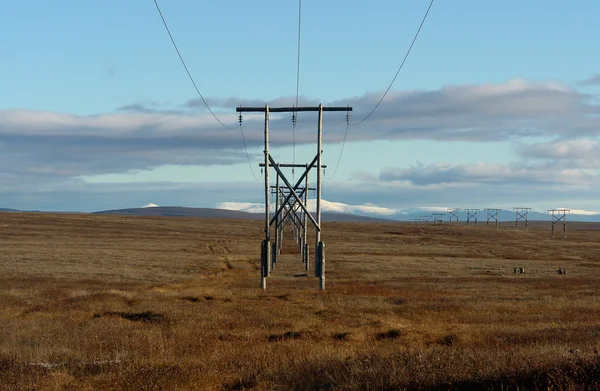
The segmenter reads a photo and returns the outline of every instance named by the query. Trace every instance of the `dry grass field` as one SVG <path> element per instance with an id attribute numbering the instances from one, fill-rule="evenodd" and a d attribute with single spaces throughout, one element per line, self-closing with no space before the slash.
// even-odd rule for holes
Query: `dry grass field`
<path id="1" fill-rule="evenodd" d="M 600 225 L 570 223 L 568 239 L 551 239 L 549 223 L 532 224 L 528 231 L 504 224 L 497 230 L 483 226 L 420 226 L 403 223 L 325 223 L 327 291 L 318 291 L 318 280 L 305 272 L 290 237 L 286 237 L 283 255 L 263 291 L 259 289 L 259 252 L 264 228 L 260 221 L 52 214 L 0 213 L 0 390 L 385 390 L 408 389 L 435 390 L 473 390 L 600 389 L 600 286 Z M 525 274 L 513 274 L 514 267 L 524 267 Z M 567 268 L 568 275 L 557 275 L 558 267 Z"/>

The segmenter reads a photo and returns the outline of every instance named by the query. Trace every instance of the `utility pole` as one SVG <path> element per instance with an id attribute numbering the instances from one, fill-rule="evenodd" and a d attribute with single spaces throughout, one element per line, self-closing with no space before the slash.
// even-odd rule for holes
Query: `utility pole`
<path id="1" fill-rule="evenodd" d="M 265 240 L 263 246 L 263 259 L 261 259 L 261 288 L 266 290 L 266 280 L 270 273 L 270 216 L 269 171 L 268 167 L 269 161 L 269 141 L 268 136 L 269 114 L 269 107 L 267 103 L 264 111 L 265 115 L 264 120 L 264 158 L 265 170 L 264 174 L 265 184 Z"/>
<path id="2" fill-rule="evenodd" d="M 489 226 L 491 220 L 495 222 L 495 228 L 498 229 L 498 216 L 501 209 L 496 209 L 488 208 L 486 209 L 487 215 L 486 225 Z"/>
<path id="3" fill-rule="evenodd" d="M 433 221 L 434 225 L 441 224 L 443 224 L 443 219 L 444 213 L 432 213 Z"/>
<path id="4" fill-rule="evenodd" d="M 303 262 L 305 266 L 305 270 L 308 271 L 309 269 L 309 246 L 307 241 L 308 233 L 308 221 L 306 212 L 303 212 L 303 243 L 302 252 Z M 304 201 L 305 205 L 308 205 L 308 191 L 309 189 L 308 174 L 305 179 L 305 189 L 308 189 L 304 193 Z M 309 168 L 307 164 L 305 169 L 308 171 Z"/>
<path id="5" fill-rule="evenodd" d="M 450 213 L 449 220 L 449 224 L 452 225 L 453 221 L 455 221 L 457 226 L 459 222 L 459 213 L 461 210 L 462 209 L 455 208 L 451 208 L 446 210 Z"/>
<path id="6" fill-rule="evenodd" d="M 272 252 L 272 266 L 273 268 L 279 259 L 281 238 L 279 219 L 276 219 L 275 224 L 275 239 L 274 248 Z M 279 175 L 276 176 L 275 197 L 275 210 L 279 209 L 279 204 L 280 196 L 279 192 L 280 186 L 279 179 Z"/>
<path id="7" fill-rule="evenodd" d="M 513 211 L 515 211 L 516 218 L 515 221 L 515 227 L 518 227 L 519 223 L 519 221 L 524 221 L 525 223 L 525 230 L 529 229 L 528 228 L 528 214 L 532 209 L 533 208 L 521 207 L 513 207 Z"/>
<path id="8" fill-rule="evenodd" d="M 555 228 L 556 223 L 562 223 L 563 227 L 563 238 L 566 238 L 566 215 L 570 213 L 570 209 L 563 208 L 554 209 L 548 210 L 548 213 L 552 215 L 552 226 L 551 237 L 554 238 L 556 229 Z"/>
<path id="9" fill-rule="evenodd" d="M 288 208 L 290 200 L 294 198 L 295 202 L 314 226 L 316 231 L 315 240 L 315 275 L 319 277 L 319 285 L 321 290 L 325 290 L 325 263 L 324 244 L 321 238 L 321 207 L 322 185 L 322 152 L 322 130 L 323 112 L 330 111 L 351 112 L 353 107 L 325 107 L 321 104 L 317 107 L 275 107 L 271 108 L 267 105 L 263 107 L 240 107 L 236 108 L 237 113 L 248 112 L 265 112 L 264 148 L 265 190 L 265 239 L 263 243 L 261 254 L 261 288 L 266 290 L 266 279 L 269 275 L 270 257 L 270 226 L 279 219 L 283 211 Z M 284 165 L 276 163 L 269 153 L 269 141 L 268 137 L 269 127 L 269 114 L 272 112 L 318 112 L 317 139 L 317 153 L 312 162 L 306 165 L 287 165 L 294 167 L 306 167 L 304 172 L 295 184 L 291 184 L 281 169 Z M 289 193 L 282 202 L 278 203 L 274 218 L 270 218 L 269 205 L 270 192 L 269 175 L 270 168 L 274 168 L 278 176 L 288 189 Z M 313 167 L 317 170 L 316 203 L 316 212 L 314 218 L 308 210 L 305 201 L 306 197 L 298 195 L 297 191 Z M 347 122 L 349 117 L 347 114 Z"/>
<path id="10" fill-rule="evenodd" d="M 477 223 L 477 215 L 480 210 L 478 209 L 465 209 L 465 211 L 467 214 L 467 225 L 469 225 L 470 221 L 473 220 L 474 220 L 474 225 L 478 224 Z"/>
<path id="11" fill-rule="evenodd" d="M 320 228 L 316 230 L 316 240 L 315 247 L 316 251 L 315 268 L 316 276 L 319 277 L 321 290 L 325 290 L 325 270 L 324 245 L 321 240 L 321 206 L 320 208 L 322 192 L 322 151 L 322 106 L 320 104 L 318 114 L 317 143 L 317 187 L 316 204 L 317 226 Z"/>

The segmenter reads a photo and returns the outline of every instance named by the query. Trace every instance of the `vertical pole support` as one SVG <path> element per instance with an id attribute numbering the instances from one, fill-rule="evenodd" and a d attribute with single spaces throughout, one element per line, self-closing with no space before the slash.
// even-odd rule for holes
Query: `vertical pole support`
<path id="1" fill-rule="evenodd" d="M 322 119 L 323 115 L 322 104 L 320 104 L 318 114 L 317 143 L 317 180 L 316 193 L 317 191 L 316 200 L 316 220 L 318 227 L 316 227 L 315 250 L 315 269 L 321 269 L 321 262 L 319 258 L 319 253 L 318 248 L 321 241 L 321 213 L 322 179 Z M 320 272 L 316 275 L 320 277 Z"/>
<path id="2" fill-rule="evenodd" d="M 270 196 L 269 173 L 269 140 L 268 136 L 269 118 L 269 107 L 267 103 L 265 107 L 264 132 L 264 156 L 265 164 L 264 168 L 265 172 L 264 176 L 265 180 L 265 223 L 266 259 L 265 261 L 267 270 L 266 271 L 267 277 L 270 273 L 271 262 L 270 257 L 271 253 L 270 248 Z M 266 288 L 266 283 L 264 288 Z"/>

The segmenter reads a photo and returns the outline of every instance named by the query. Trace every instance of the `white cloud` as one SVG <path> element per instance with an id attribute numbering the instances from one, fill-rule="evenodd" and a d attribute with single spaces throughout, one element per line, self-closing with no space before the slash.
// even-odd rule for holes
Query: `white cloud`
<path id="1" fill-rule="evenodd" d="M 465 184 L 491 184 L 504 185 L 508 183 L 529 184 L 537 183 L 542 184 L 570 184 L 584 185 L 589 184 L 599 176 L 594 170 L 577 169 L 545 170 L 535 165 L 528 165 L 523 163 L 501 164 L 495 164 L 480 162 L 472 164 L 450 163 L 437 163 L 426 165 L 422 163 L 405 168 L 397 168 L 387 167 L 381 171 L 379 179 L 385 181 L 405 181 L 418 186 L 429 186 L 433 184 L 450 184 L 455 186 Z"/>
<path id="2" fill-rule="evenodd" d="M 558 210 L 563 209 L 567 209 L 569 214 L 582 215 L 592 216 L 593 215 L 600 215 L 600 212 L 583 210 L 584 209 L 574 209 L 559 207 L 561 208 L 553 208 Z"/>
<path id="3" fill-rule="evenodd" d="M 145 205 L 144 204 L 143 208 L 147 208 L 158 207 L 158 205 L 153 203 L 150 203 Z"/>
<path id="4" fill-rule="evenodd" d="M 446 207 L 432 206 L 420 206 L 422 207 L 417 207 L 417 209 L 422 210 L 428 212 L 446 212 L 451 208 Z"/>
<path id="5" fill-rule="evenodd" d="M 449 86 L 435 90 L 392 91 L 369 120 L 362 125 L 349 128 L 348 141 L 414 139 L 443 141 L 466 140 L 479 142 L 482 148 L 493 148 L 493 141 L 530 142 L 516 150 L 520 161 L 504 164 L 444 162 L 408 167 L 387 167 L 378 176 L 371 173 L 377 168 L 368 167 L 349 184 L 329 182 L 326 197 L 342 201 L 342 205 L 327 205 L 333 210 L 386 214 L 396 210 L 397 205 L 410 201 L 410 205 L 457 205 L 469 197 L 491 200 L 506 198 L 572 202 L 570 197 L 578 199 L 597 199 L 598 171 L 600 167 L 600 109 L 592 97 L 564 84 L 553 82 L 539 83 L 516 79 L 505 83 Z M 116 112 L 89 116 L 27 110 L 0 110 L 0 158 L 3 199 L 21 202 L 23 195 L 41 194 L 75 188 L 84 194 L 90 191 L 103 194 L 118 191 L 107 182 L 104 188 L 85 182 L 82 178 L 147 170 L 167 165 L 194 166 L 227 165 L 247 163 L 234 110 L 239 103 L 261 103 L 234 98 L 222 100 L 222 107 L 231 106 L 231 111 L 219 116 L 232 128 L 224 129 L 208 113 L 194 111 L 194 102 L 167 111 L 151 101 L 149 108 L 139 104 L 126 105 Z M 262 115 L 244 115 L 244 131 L 252 162 L 258 161 L 263 142 Z M 362 119 L 381 95 L 374 93 L 329 103 L 354 106 L 352 122 Z M 325 142 L 340 142 L 345 130 L 344 113 L 328 113 L 325 118 Z M 314 122 L 300 121 L 296 134 L 296 144 L 314 142 Z M 275 146 L 291 145 L 291 132 L 273 132 L 271 140 Z M 233 191 L 225 195 L 218 186 L 210 200 L 211 204 L 223 199 L 240 200 Z M 273 116 L 272 127 L 290 129 L 290 116 Z M 174 181 L 165 185 L 165 194 L 182 186 Z M 142 189 L 156 186 L 140 182 L 133 187 L 143 194 Z M 155 198 L 162 206 L 174 202 Z M 277 98 L 274 103 L 286 103 L 288 98 Z M 552 141 L 536 143 L 537 137 Z M 370 199 L 378 205 L 363 204 Z M 595 209 L 582 204 L 580 208 Z"/>
<path id="6" fill-rule="evenodd" d="M 530 145 L 521 146 L 518 151 L 520 156 L 524 158 L 553 159 L 561 159 L 580 160 L 585 159 L 600 162 L 600 141 L 592 139 L 576 139 L 572 140 L 557 140 L 549 142 L 543 142 Z"/>
<path id="7" fill-rule="evenodd" d="M 589 86 L 600 85 L 600 74 L 595 74 L 585 79 L 577 83 L 580 85 L 585 86 Z"/>
<path id="8" fill-rule="evenodd" d="M 322 199 L 321 202 L 321 207 L 323 212 L 329 212 L 353 214 L 374 215 L 382 215 L 380 216 L 392 215 L 398 212 L 396 209 L 382 207 L 369 203 L 361 205 L 350 205 L 339 202 L 333 202 Z M 251 213 L 262 213 L 265 211 L 265 207 L 264 203 L 227 202 L 217 203 L 216 208 L 223 209 L 243 211 Z M 308 210 L 312 212 L 316 211 L 316 201 L 313 199 L 308 199 Z M 274 204 L 271 202 L 271 211 L 274 211 Z"/>

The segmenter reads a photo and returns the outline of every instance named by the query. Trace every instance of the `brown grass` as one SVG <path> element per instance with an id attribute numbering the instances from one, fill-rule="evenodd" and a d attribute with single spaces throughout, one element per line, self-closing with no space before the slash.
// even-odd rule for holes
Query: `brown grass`
<path id="1" fill-rule="evenodd" d="M 262 222 L 252 221 L 8 213 L 0 215 L 0 390 L 148 390 L 269 390 L 522 389 L 600 389 L 600 296 L 600 229 L 594 224 L 579 224 L 570 229 L 568 239 L 550 239 L 550 226 L 533 224 L 527 232 L 507 225 L 497 230 L 484 227 L 416 226 L 399 223 L 331 223 L 325 225 L 327 292 L 318 291 L 318 281 L 304 270 L 290 238 L 286 237 L 282 259 L 275 268 L 265 292 L 258 289 Z M 524 267 L 527 273 L 514 275 L 513 267 Z M 557 275 L 558 267 L 569 269 L 568 275 Z"/>

